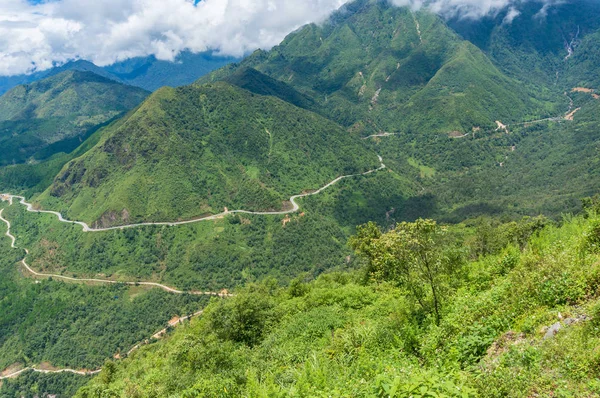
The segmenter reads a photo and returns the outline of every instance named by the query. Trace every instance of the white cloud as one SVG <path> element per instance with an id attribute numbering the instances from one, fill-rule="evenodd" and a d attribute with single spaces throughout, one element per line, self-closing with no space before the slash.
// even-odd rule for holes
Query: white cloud
<path id="1" fill-rule="evenodd" d="M 164 60 L 172 60 L 183 50 L 198 52 L 213 50 L 225 55 L 241 56 L 258 48 L 267 49 L 277 44 L 290 32 L 304 24 L 323 20 L 348 0 L 203 0 L 194 6 L 194 0 L 46 0 L 33 4 L 27 0 L 0 0 L 0 75 L 11 75 L 41 70 L 75 59 L 87 59 L 101 66 L 134 57 L 152 55 Z M 526 0 L 388 0 L 399 6 L 410 6 L 414 9 L 425 7 L 444 16 L 458 16 L 475 18 L 492 13 Z M 507 18 L 508 23 L 517 16 L 517 12 L 514 7 Z M 545 0 L 552 3 L 561 0 Z"/>
<path id="2" fill-rule="evenodd" d="M 290 32 L 306 23 L 321 21 L 348 0 L 204 0 L 195 5 L 193 0 L 57 0 L 34 4 L 24 0 L 0 0 L 0 75 L 10 75 L 46 69 L 57 63 L 63 63 L 73 59 L 86 59 L 101 65 L 111 64 L 116 61 L 138 56 L 156 55 L 158 59 L 173 60 L 183 49 L 195 52 L 214 50 L 226 55 L 240 56 L 258 48 L 269 48 L 278 43 Z"/>
<path id="3" fill-rule="evenodd" d="M 514 20 L 516 18 L 522 13 L 514 7 L 510 7 L 510 8 L 505 17 L 503 21 L 504 24 L 511 24 Z"/>

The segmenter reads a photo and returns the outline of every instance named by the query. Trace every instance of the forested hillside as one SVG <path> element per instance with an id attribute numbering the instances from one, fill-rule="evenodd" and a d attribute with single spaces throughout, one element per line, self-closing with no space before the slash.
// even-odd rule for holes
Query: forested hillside
<path id="1" fill-rule="evenodd" d="M 222 79 L 241 68 L 251 67 L 272 77 L 295 87 L 318 102 L 324 114 L 343 125 L 366 135 L 373 133 L 417 132 L 422 135 L 433 133 L 469 132 L 474 128 L 488 128 L 495 124 L 495 120 L 514 121 L 550 114 L 556 99 L 506 76 L 474 45 L 463 40 L 445 24 L 442 19 L 429 12 L 413 12 L 408 8 L 399 8 L 382 1 L 361 0 L 348 3 L 324 25 L 309 25 L 290 35 L 278 46 L 267 52 L 257 51 L 239 64 L 226 67 L 202 78 L 201 82 Z"/>
<path id="2" fill-rule="evenodd" d="M 0 376 L 5 376 L 4 370 L 12 371 L 31 366 L 41 366 L 48 369 L 66 368 L 94 370 L 102 366 L 106 359 L 128 351 L 136 344 L 143 341 L 162 328 L 175 316 L 182 316 L 196 312 L 204 306 L 207 299 L 201 296 L 175 295 L 155 289 L 114 285 L 106 287 L 71 284 L 49 280 L 34 281 L 23 277 L 27 275 L 18 262 L 24 255 L 23 249 L 10 249 L 10 239 L 5 237 L 6 225 L 0 222 L 0 298 Z M 47 375 L 44 389 L 40 392 L 63 393 L 64 384 L 50 382 Z M 0 397 L 10 396 L 10 381 L 0 381 L 0 385 L 4 383 L 9 385 L 0 387 Z M 77 376 L 65 384 L 81 385 Z M 35 390 L 22 391 L 29 397 Z M 29 381 L 38 379 L 32 375 Z"/>
<path id="3" fill-rule="evenodd" d="M 376 1 L 358 1 L 349 3 L 322 25 L 309 25 L 292 34 L 270 52 L 258 51 L 237 65 L 228 66 L 207 76 L 199 81 L 226 79 L 232 82 L 250 66 L 313 98 L 318 112 L 337 121 L 353 132 L 376 136 L 366 141 L 380 154 L 391 169 L 405 176 L 410 175 L 423 189 L 414 200 L 422 204 L 419 215 L 457 221 L 483 214 L 517 216 L 542 212 L 555 216 L 566 211 L 579 211 L 579 198 L 597 192 L 594 164 L 598 142 L 596 109 L 598 101 L 596 50 L 599 6 L 593 2 L 569 2 L 546 9 L 539 1 L 520 5 L 513 24 L 506 22 L 507 10 L 493 17 L 444 21 L 431 13 L 395 7 Z M 316 108 L 309 101 L 300 106 Z"/>
<path id="4" fill-rule="evenodd" d="M 318 189 L 339 176 L 365 172 L 379 167 L 376 154 L 364 147 L 356 135 L 348 134 L 333 122 L 273 97 L 257 95 L 224 83 L 197 87 L 191 86 L 174 89 L 164 88 L 155 93 L 134 113 L 114 129 L 105 130 L 102 140 L 84 155 L 68 164 L 56 178 L 53 184 L 39 199 L 43 206 L 65 210 L 68 216 L 101 226 L 133 223 L 143 221 L 170 221 L 220 213 L 224 208 L 263 211 L 290 208 L 289 198 L 306 190 Z"/>
<path id="5" fill-rule="evenodd" d="M 169 339 L 142 350 L 127 360 L 106 367 L 99 377 L 78 392 L 77 397 L 122 396 L 179 396 L 258 397 L 279 396 L 346 397 L 350 396 L 407 397 L 447 396 L 452 397 L 594 396 L 600 393 L 597 378 L 598 344 L 598 216 L 592 208 L 588 217 L 565 218 L 560 224 L 551 224 L 545 218 L 527 219 L 505 225 L 484 220 L 450 228 L 426 220 L 401 224 L 383 234 L 374 223 L 361 227 L 350 242 L 364 262 L 361 270 L 351 273 L 329 273 L 310 283 L 300 277 L 281 290 L 273 280 L 241 288 L 233 299 L 211 303 L 202 318 L 175 332 Z"/>
<path id="6" fill-rule="evenodd" d="M 514 2 L 511 7 L 479 17 L 441 11 L 451 3 L 436 3 L 439 8 L 397 7 L 385 0 L 354 0 L 323 21 L 298 28 L 270 51 L 259 50 L 186 86 L 161 88 L 143 100 L 147 93 L 88 72 L 65 72 L 28 86 L 17 87 L 0 100 L 0 160 L 1 236 L 10 223 L 8 238 L 0 238 L 0 373 L 30 367 L 104 369 L 97 377 L 29 372 L 0 382 L 0 397 L 31 397 L 59 393 L 64 397 L 495 397 L 599 397 L 600 235 L 600 71 L 600 3 L 587 0 Z M 184 63 L 172 67 L 152 58 L 129 60 L 111 67 L 111 75 L 137 82 L 189 81 L 191 66 L 221 61 L 183 53 Z M 177 316 L 194 313 L 208 303 L 201 292 L 221 292 L 198 317 L 130 355 L 121 354 Z M 10 249 L 11 236 L 19 249 Z"/>
<path id="7" fill-rule="evenodd" d="M 90 72 L 67 71 L 32 84 L 17 87 L 0 97 L 0 144 L 3 150 L 0 156 L 0 166 L 33 160 L 43 160 L 59 152 L 73 151 L 96 127 L 137 106 L 148 95 L 146 91 L 118 83 Z"/>

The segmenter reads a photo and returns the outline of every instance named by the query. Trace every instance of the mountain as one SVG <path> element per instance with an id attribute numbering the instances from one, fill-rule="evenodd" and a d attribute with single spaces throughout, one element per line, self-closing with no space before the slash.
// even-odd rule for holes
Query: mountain
<path id="1" fill-rule="evenodd" d="M 73 71 L 92 72 L 100 76 L 115 80 L 119 80 L 115 76 L 107 72 L 102 68 L 88 61 L 80 60 L 66 63 L 66 64 L 52 68 L 48 70 L 29 74 L 4 77 L 0 76 L 0 96 L 16 86 L 30 84 L 67 71 Z"/>
<path id="2" fill-rule="evenodd" d="M 226 67 L 199 80 L 204 82 L 222 79 L 243 68 L 253 68 L 273 78 L 290 85 L 316 101 L 324 114 L 342 125 L 364 133 L 417 131 L 449 134 L 456 131 L 469 132 L 473 128 L 495 126 L 495 120 L 516 120 L 548 112 L 522 83 L 503 74 L 478 47 L 462 39 L 446 25 L 442 19 L 429 12 L 412 12 L 409 8 L 392 6 L 383 1 L 362 0 L 349 3 L 322 25 L 308 25 L 291 34 L 278 46 L 269 51 L 257 51 L 239 64 Z"/>
<path id="3" fill-rule="evenodd" d="M 61 150 L 76 148 L 87 135 L 96 127 L 135 107 L 148 95 L 147 91 L 121 84 L 90 72 L 69 70 L 28 85 L 19 86 L 0 96 L 0 143 L 4 149 L 0 155 L 0 165 L 4 165 L 24 162 L 30 159 L 44 159 Z"/>
<path id="4" fill-rule="evenodd" d="M 570 0 L 558 2 L 549 8 L 546 2 L 532 1 L 514 5 L 513 10 L 519 13 L 510 21 L 506 20 L 509 10 L 479 19 L 457 18 L 449 20 L 448 24 L 464 38 L 472 42 L 488 54 L 501 69 L 511 76 L 543 83 L 547 85 L 559 83 L 565 72 L 565 60 L 572 62 L 572 57 L 588 52 L 583 48 L 579 49 L 582 40 L 593 40 L 590 35 L 600 30 L 600 21 L 597 16 L 600 12 L 600 2 L 585 0 Z"/>
<path id="5" fill-rule="evenodd" d="M 446 20 L 426 11 L 413 12 L 408 8 L 394 7 L 386 2 L 362 0 L 349 3 L 322 25 L 308 25 L 291 34 L 271 51 L 258 51 L 238 64 L 229 65 L 202 78 L 198 82 L 232 79 L 250 69 L 256 70 L 314 100 L 317 112 L 364 136 L 381 135 L 366 142 L 383 156 L 386 163 L 398 173 L 411 176 L 422 188 L 422 194 L 413 200 L 422 202 L 421 213 L 454 222 L 484 214 L 559 214 L 562 208 L 577 211 L 580 199 L 600 188 L 592 179 L 581 185 L 581 179 L 589 175 L 598 136 L 587 116 L 598 94 L 596 63 L 599 6 L 597 2 L 571 1 L 549 8 L 536 1 L 515 5 L 520 13 L 511 24 L 506 21 L 507 12 L 477 20 L 467 19 Z M 573 50 L 570 58 L 565 43 Z M 551 194 L 542 187 L 553 187 Z M 553 164 L 565 165 L 557 169 Z"/>
<path id="6" fill-rule="evenodd" d="M 173 87 L 190 84 L 202 76 L 237 59 L 230 57 L 213 56 L 212 53 L 197 53 L 183 52 L 173 62 L 157 60 L 154 56 L 133 58 L 103 67 L 97 66 L 91 62 L 83 60 L 72 61 L 45 71 L 22 75 L 4 77 L 0 76 L 0 95 L 19 85 L 28 84 L 44 79 L 69 70 L 84 71 L 89 71 L 101 76 L 123 83 L 153 91 L 164 86 L 169 86 Z"/>
<path id="7" fill-rule="evenodd" d="M 274 79 L 252 68 L 241 68 L 225 78 L 224 81 L 233 85 L 260 95 L 267 95 L 276 97 L 302 108 L 318 112 L 319 109 L 315 101 L 310 97 L 303 94 L 284 82 Z"/>
<path id="8" fill-rule="evenodd" d="M 285 208 L 290 197 L 305 190 L 319 188 L 338 176 L 362 172 L 378 167 L 377 156 L 362 145 L 357 136 L 347 133 L 331 121 L 274 97 L 257 95 L 226 83 L 216 83 L 211 85 L 160 89 L 115 128 L 104 132 L 101 141 L 84 155 L 70 162 L 56 178 L 53 184 L 40 198 L 42 205 L 49 207 L 60 206 L 72 219 L 81 219 L 101 225 L 111 225 L 141 221 L 161 221 L 193 218 L 204 214 L 219 213 L 224 209 L 264 210 Z"/>
<path id="9" fill-rule="evenodd" d="M 173 62 L 157 60 L 154 56 L 146 57 L 134 58 L 116 63 L 102 68 L 105 72 L 111 74 L 115 78 L 127 84 L 143 88 L 150 91 L 154 91 L 164 86 L 175 87 L 191 84 L 202 76 L 229 63 L 237 61 L 238 59 L 231 57 L 216 56 L 209 52 L 195 54 L 187 51 L 180 54 Z"/>
<path id="10" fill-rule="evenodd" d="M 315 101 L 317 112 L 362 135 L 380 134 L 384 137 L 368 141 L 394 171 L 412 176 L 423 188 L 421 213 L 455 222 L 482 214 L 559 214 L 562 208 L 577 212 L 580 197 L 589 195 L 600 188 L 591 176 L 598 136 L 589 117 L 599 95 L 597 65 L 600 3 L 582 0 L 563 2 L 550 8 L 536 1 L 514 5 L 520 14 L 510 23 L 506 20 L 508 11 L 476 20 L 464 18 L 446 20 L 427 12 L 394 7 L 385 2 L 363 0 L 350 3 L 323 24 L 306 26 L 293 33 L 269 52 L 258 51 L 240 63 L 227 66 L 202 78 L 200 82 L 227 79 L 245 69 L 253 68 L 292 87 Z M 551 194 L 543 187 L 553 187 Z"/>

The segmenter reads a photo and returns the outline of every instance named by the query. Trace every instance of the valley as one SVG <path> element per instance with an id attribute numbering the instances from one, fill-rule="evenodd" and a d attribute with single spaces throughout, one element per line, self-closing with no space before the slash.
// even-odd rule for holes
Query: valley
<path id="1" fill-rule="evenodd" d="M 142 57 L 104 68 L 78 60 L 15 86 L 0 98 L 0 209 L 0 397 L 144 397 L 149 396 L 448 397 L 594 396 L 598 393 L 598 256 L 600 163 L 598 44 L 600 5 L 588 0 L 571 0 L 550 5 L 532 0 L 467 18 L 440 11 L 448 5 L 401 7 L 386 1 L 352 0 L 321 22 L 302 25 L 269 50 L 259 49 L 238 60 L 181 52 L 179 64 Z"/>

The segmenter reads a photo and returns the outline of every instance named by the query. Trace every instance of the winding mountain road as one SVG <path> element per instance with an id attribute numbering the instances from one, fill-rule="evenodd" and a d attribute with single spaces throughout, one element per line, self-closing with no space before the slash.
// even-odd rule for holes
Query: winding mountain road
<path id="1" fill-rule="evenodd" d="M 132 281 L 117 281 L 104 279 L 86 278 L 76 278 L 55 274 L 40 273 L 31 268 L 27 263 L 25 257 L 20 262 L 28 272 L 37 277 L 51 278 L 70 282 L 85 283 L 118 284 L 122 284 L 134 286 L 146 286 L 159 288 L 170 293 L 179 294 L 204 295 L 211 296 L 229 297 L 233 295 L 222 292 L 196 291 L 183 291 L 161 284 L 152 282 Z M 11 223 L 2 216 L 4 209 L 0 209 L 0 221 L 4 222 L 7 226 L 7 231 L 5 235 L 11 239 L 11 248 L 18 248 L 16 245 L 16 237 L 11 234 Z M 26 255 L 29 255 L 29 250 L 24 248 Z"/>
<path id="2" fill-rule="evenodd" d="M 78 225 L 82 226 L 84 232 L 102 232 L 114 230 L 120 230 L 146 226 L 173 226 L 182 225 L 217 219 L 236 213 L 256 215 L 284 215 L 298 212 L 300 208 L 296 200 L 301 198 L 319 194 L 336 183 L 344 179 L 358 176 L 371 174 L 386 168 L 384 163 L 382 157 L 378 155 L 380 167 L 363 173 L 350 175 L 340 176 L 319 189 L 312 192 L 291 196 L 290 201 L 293 206 L 291 210 L 264 212 L 257 212 L 241 210 L 226 211 L 222 213 L 192 220 L 177 222 L 168 222 L 142 223 L 106 228 L 92 228 L 83 222 L 67 220 L 59 212 L 44 210 L 36 210 L 31 203 L 28 203 L 24 197 L 10 194 L 0 194 L 0 198 L 4 201 L 8 201 L 12 205 L 14 199 L 18 199 L 20 204 L 24 205 L 29 212 L 55 215 L 60 222 Z M 26 255 L 20 262 L 26 270 L 34 276 L 46 278 L 52 278 L 69 282 L 86 283 L 115 284 L 122 284 L 134 286 L 146 286 L 159 288 L 170 293 L 179 294 L 205 295 L 210 296 L 229 297 L 232 295 L 226 292 L 196 291 L 183 291 L 159 283 L 138 281 L 118 281 L 105 279 L 89 278 L 75 278 L 56 274 L 40 273 L 36 271 L 26 262 L 26 258 L 29 253 L 28 249 L 24 248 Z M 16 237 L 11 234 L 11 223 L 2 216 L 4 209 L 0 210 L 0 220 L 8 226 L 6 234 L 11 240 L 11 247 L 16 248 Z"/>
<path id="3" fill-rule="evenodd" d="M 381 156 L 378 156 L 380 167 L 363 173 L 340 176 L 319 189 L 315 191 L 307 193 L 292 196 L 289 201 L 292 203 L 292 209 L 279 211 L 267 211 L 227 210 L 221 213 L 213 215 L 185 221 L 173 222 L 152 222 L 132 224 L 105 228 L 93 228 L 84 222 L 67 220 L 59 212 L 35 209 L 33 204 L 27 202 L 23 196 L 13 195 L 8 193 L 0 194 L 0 198 L 5 201 L 9 200 L 12 205 L 13 199 L 18 199 L 20 204 L 25 205 L 28 212 L 50 214 L 56 216 L 60 222 L 78 225 L 82 227 L 84 232 L 103 232 L 115 230 L 121 230 L 147 226 L 177 226 L 219 219 L 232 214 L 267 215 L 284 215 L 298 212 L 300 208 L 296 200 L 302 198 L 319 194 L 323 191 L 340 181 L 344 179 L 367 175 L 385 169 L 386 167 Z"/>
<path id="4" fill-rule="evenodd" d="M 17 377 L 28 371 L 45 374 L 52 374 L 69 373 L 84 376 L 92 376 L 98 374 L 102 371 L 102 368 L 94 370 L 79 370 L 68 368 L 50 370 L 34 367 L 27 367 L 3 376 L 0 374 L 0 381 Z M 201 310 L 193 314 L 181 318 L 177 318 L 173 321 L 169 322 L 168 326 L 153 334 L 151 338 L 159 340 L 164 337 L 170 328 L 175 327 L 185 321 L 194 318 L 203 314 L 204 310 Z M 127 352 L 126 357 L 130 356 L 134 352 L 150 342 L 147 339 L 142 342 L 136 344 Z M 119 356 L 114 358 L 122 359 Z"/>
<path id="5" fill-rule="evenodd" d="M 38 273 L 29 266 L 24 258 L 20 263 L 25 267 L 27 271 L 36 276 L 58 279 L 77 283 L 86 282 L 90 282 L 110 284 L 115 284 L 120 283 L 128 285 L 139 285 L 157 287 L 171 293 L 178 294 L 209 295 L 223 297 L 231 297 L 234 295 L 224 292 L 184 292 L 158 283 L 142 282 L 119 282 L 115 281 L 98 279 L 74 278 L 51 274 Z M 51 374 L 68 373 L 85 376 L 89 376 L 97 374 L 101 372 L 102 368 L 93 371 L 83 370 L 77 370 L 69 368 L 51 370 L 32 367 L 27 367 L 0 377 L 0 381 L 17 377 L 27 371 L 33 371 L 37 373 Z M 150 336 L 155 339 L 159 339 L 165 336 L 170 327 L 174 327 L 184 321 L 203 314 L 203 309 L 193 314 L 180 318 L 176 318 L 175 322 L 169 322 L 168 326 Z M 11 223 L 3 217 L 3 213 L 4 209 L 0 209 L 0 221 L 4 222 L 7 226 L 7 230 L 5 234 L 11 241 L 11 247 L 16 249 L 16 238 L 11 232 Z M 127 357 L 142 346 L 147 344 L 148 340 L 145 340 L 133 346 L 127 353 Z M 29 250 L 24 248 L 26 255 L 29 255 Z"/>
<path id="6" fill-rule="evenodd" d="M 257 212 L 241 210 L 226 211 L 222 213 L 206 217 L 186 221 L 174 222 L 141 223 L 107 228 L 92 228 L 84 222 L 67 220 L 59 212 L 44 210 L 38 210 L 22 196 L 7 194 L 0 194 L 0 200 L 7 201 L 12 205 L 14 199 L 18 199 L 20 204 L 25 205 L 28 212 L 50 214 L 56 216 L 60 222 L 78 225 L 82 227 L 84 232 L 100 232 L 156 225 L 161 226 L 176 226 L 218 219 L 231 214 L 272 215 L 284 215 L 298 212 L 300 208 L 296 200 L 302 198 L 319 194 L 343 179 L 371 174 L 387 168 L 379 154 L 380 167 L 363 173 L 357 174 L 340 176 L 319 189 L 315 191 L 292 196 L 290 200 L 293 209 L 283 211 Z M 26 258 L 29 254 L 29 250 L 24 248 L 26 255 L 20 262 L 29 273 L 35 276 L 47 278 L 52 278 L 69 282 L 85 283 L 120 284 L 140 286 L 139 285 L 159 288 L 171 293 L 178 294 L 209 295 L 223 297 L 230 297 L 234 295 L 224 292 L 203 292 L 197 291 L 185 292 L 162 284 L 151 282 L 123 282 L 103 279 L 87 278 L 76 278 L 53 274 L 40 273 L 32 269 L 26 262 Z M 27 371 L 32 371 L 45 374 L 68 373 L 85 376 L 94 375 L 100 373 L 102 369 L 90 371 L 84 370 L 66 369 L 49 370 L 32 367 L 28 367 L 0 377 L 0 381 L 18 376 Z M 204 311 L 199 311 L 191 315 L 176 319 L 172 325 L 171 321 L 168 327 L 157 332 L 151 336 L 157 339 L 164 337 L 169 328 L 175 326 L 185 320 L 201 315 Z M 4 209 L 0 209 L 0 220 L 8 226 L 5 234 L 11 241 L 11 248 L 17 248 L 16 238 L 11 232 L 12 225 L 3 215 Z M 127 352 L 128 356 L 147 342 L 147 340 L 137 344 Z"/>
<path id="7" fill-rule="evenodd" d="M 33 367 L 28 367 L 4 376 L 0 376 L 0 381 L 7 379 L 14 378 L 18 376 L 27 371 L 33 371 L 38 373 L 49 374 L 70 373 L 85 376 L 89 376 L 97 374 L 101 372 L 101 369 L 96 370 L 92 371 L 82 371 L 68 368 L 64 369 L 52 370 L 41 369 Z"/>

